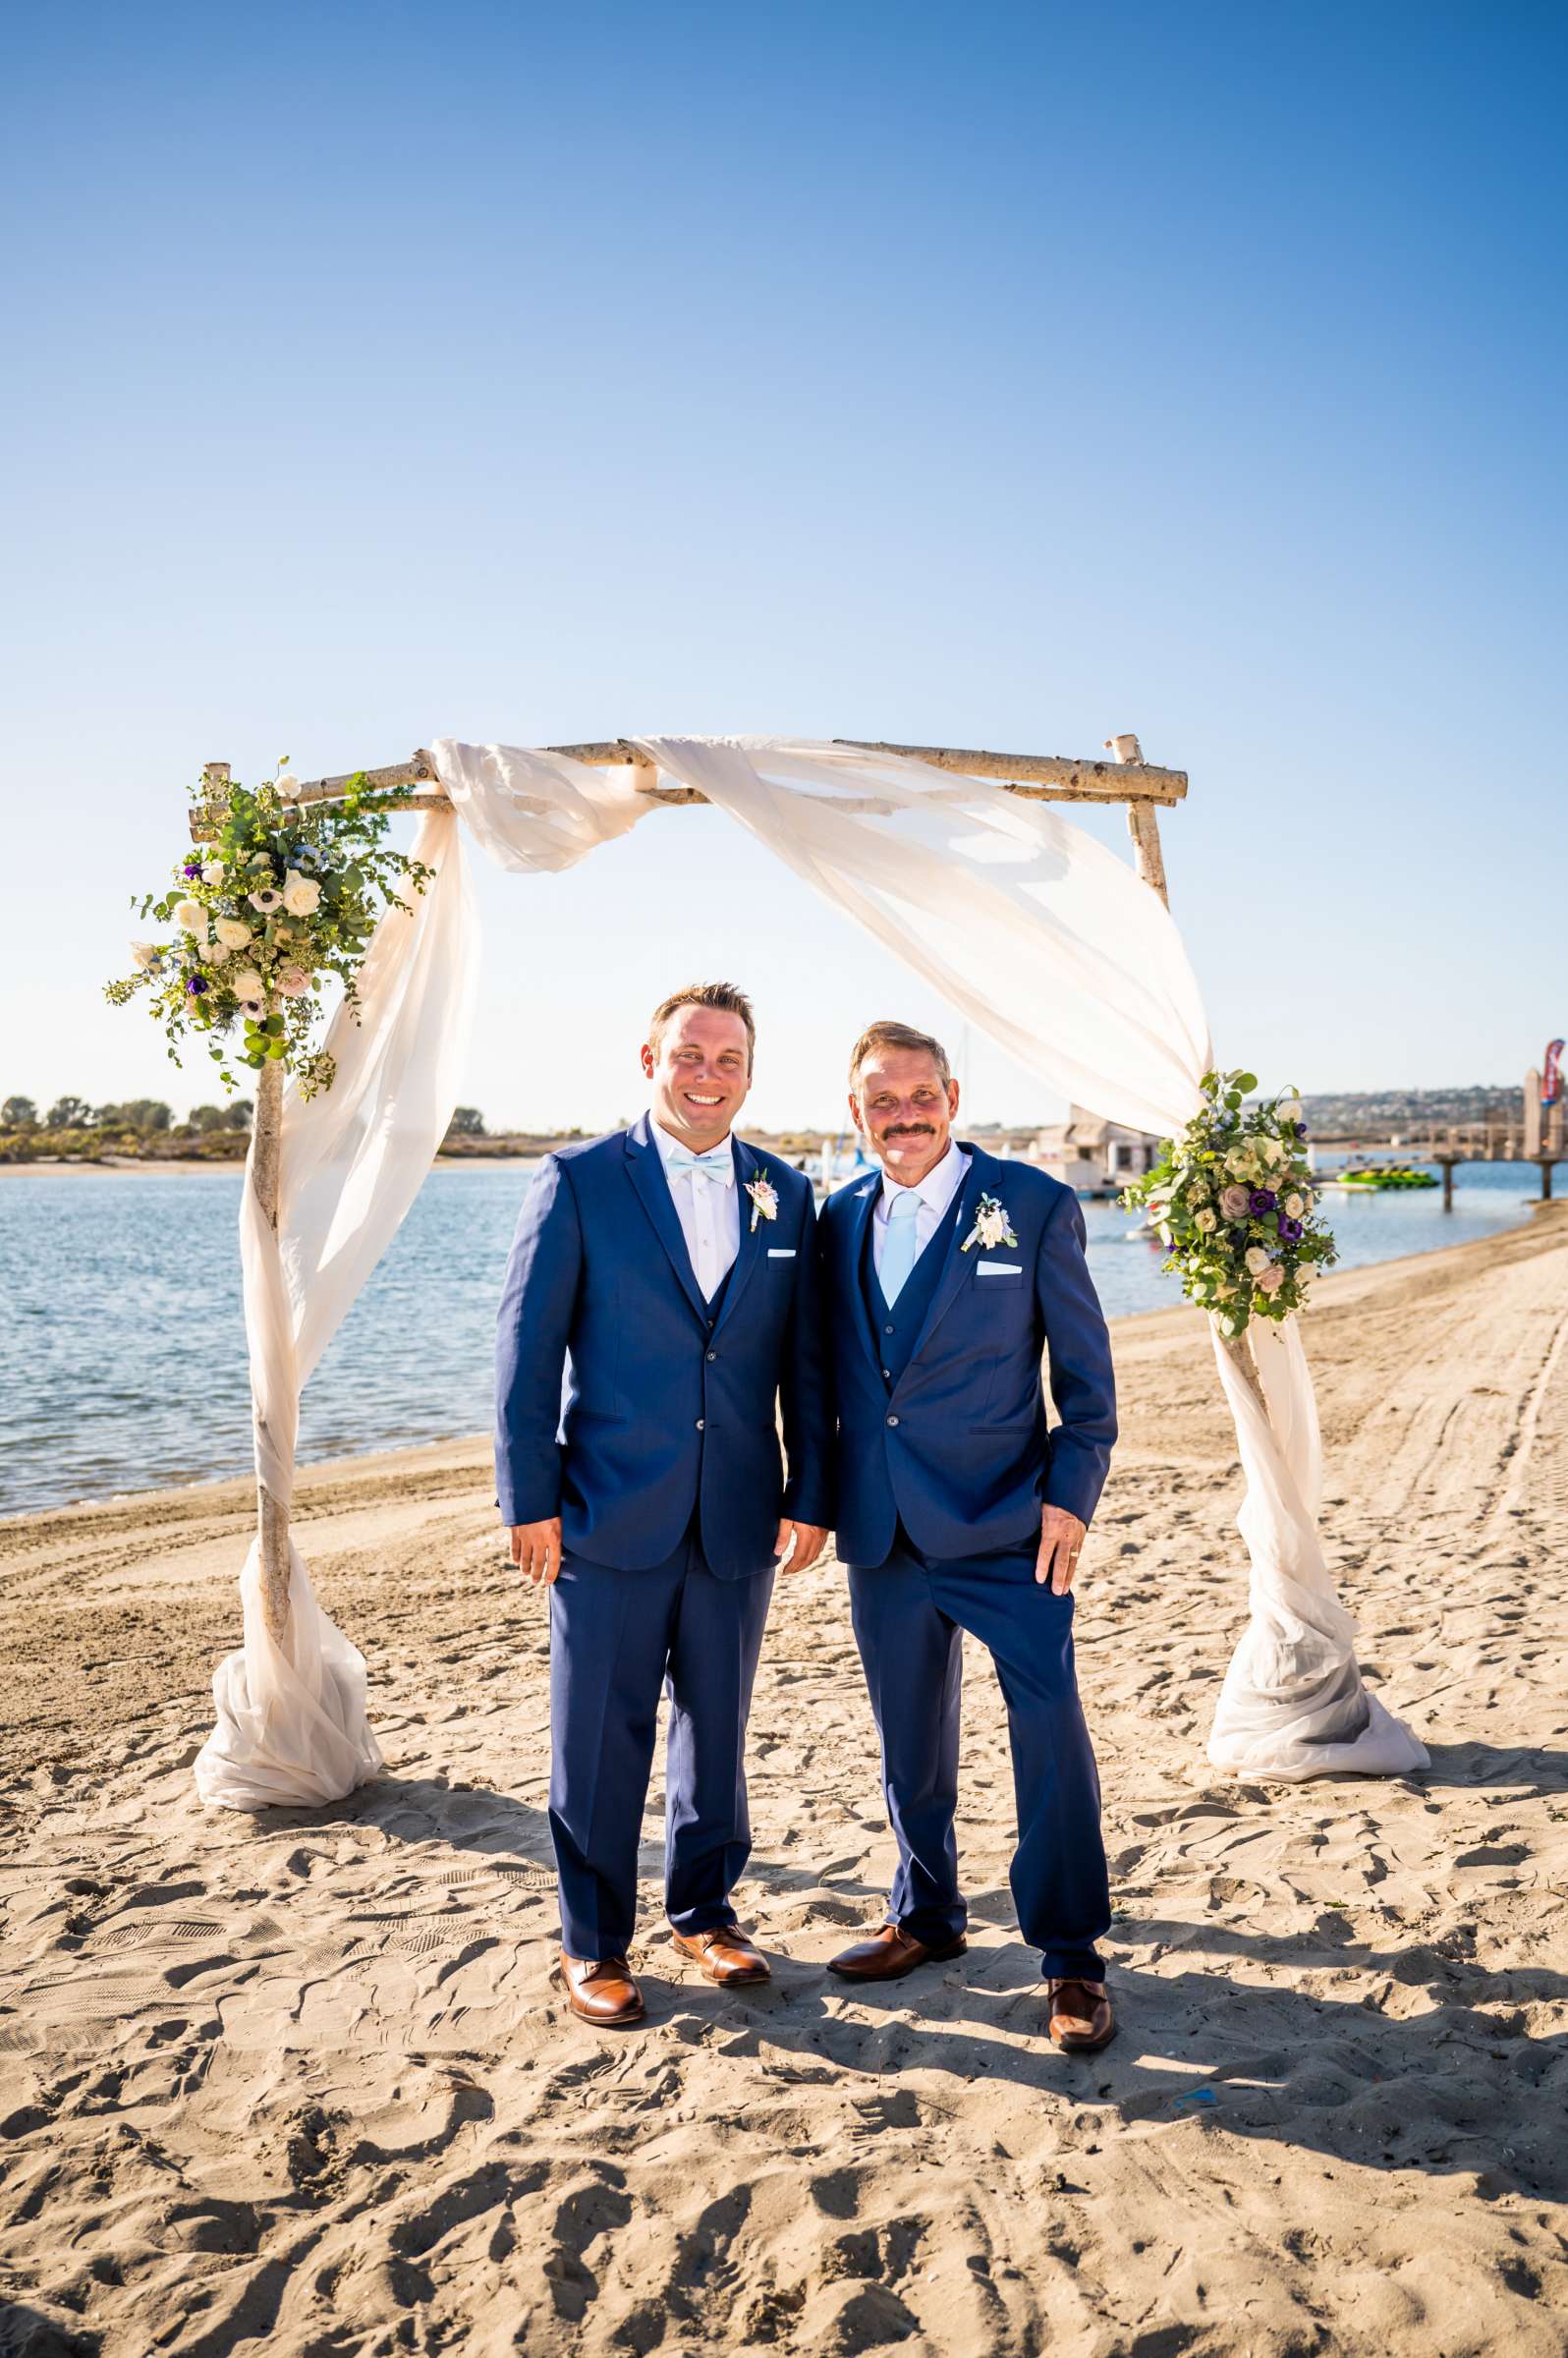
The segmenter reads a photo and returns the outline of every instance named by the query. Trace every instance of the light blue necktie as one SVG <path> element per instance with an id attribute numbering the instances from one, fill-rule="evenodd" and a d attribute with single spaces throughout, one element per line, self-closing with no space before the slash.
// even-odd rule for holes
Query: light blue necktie
<path id="1" fill-rule="evenodd" d="M 917 1190 L 907 1189 L 893 1195 L 890 1201 L 882 1261 L 878 1274 L 883 1296 L 891 1309 L 913 1270 L 917 1257 L 917 1220 L 922 1199 Z"/>
<path id="2" fill-rule="evenodd" d="M 679 1150 L 668 1156 L 668 1170 L 673 1175 L 688 1171 L 700 1174 L 708 1180 L 727 1185 L 733 1177 L 733 1154 L 728 1142 L 722 1146 L 698 1156 Z"/>

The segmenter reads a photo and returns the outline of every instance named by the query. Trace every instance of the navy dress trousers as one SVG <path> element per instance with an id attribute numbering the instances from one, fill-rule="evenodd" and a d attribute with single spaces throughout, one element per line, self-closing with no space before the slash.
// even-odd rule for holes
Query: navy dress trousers
<path id="1" fill-rule="evenodd" d="M 1108 1331 L 1086 1264 L 1084 1220 L 1072 1192 L 1036 1168 L 965 1146 L 971 1160 L 954 1202 L 889 1307 L 875 1271 L 870 1229 L 882 1175 L 851 1182 L 823 1207 L 820 1244 L 838 1418 L 838 1552 L 849 1568 L 853 1621 L 880 1741 L 884 1798 L 900 1854 L 888 1914 L 915 1938 L 941 1947 L 965 1930 L 955 1835 L 963 1632 L 968 1631 L 990 1653 L 1007 1704 L 1019 1837 L 1010 1877 L 1020 1925 L 1050 1978 L 1104 1978 L 1097 1945 L 1110 1920 L 1096 1768 L 1077 1692 L 1072 1637 L 1073 1603 L 1034 1580 L 1044 1504 L 1092 1520 L 1117 1430 Z M 982 1246 L 974 1234 L 982 1197 L 1003 1208 L 1015 1242 Z M 1048 1429 L 1040 1369 L 1044 1357 L 1059 1423 Z"/>

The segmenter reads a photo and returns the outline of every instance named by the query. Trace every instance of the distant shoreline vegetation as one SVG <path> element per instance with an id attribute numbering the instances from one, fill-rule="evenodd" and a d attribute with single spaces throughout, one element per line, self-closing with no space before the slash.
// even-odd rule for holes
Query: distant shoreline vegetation
<path id="1" fill-rule="evenodd" d="M 226 1105 L 196 1105 L 185 1122 L 176 1123 L 171 1106 L 160 1100 L 140 1099 L 94 1106 L 77 1096 L 64 1096 L 42 1111 L 28 1097 L 13 1095 L 0 1104 L 0 1163 L 99 1162 L 114 1159 L 243 1161 L 249 1147 L 251 1103 L 237 1098 Z"/>
<path id="2" fill-rule="evenodd" d="M 251 1106 L 248 1099 L 195 1106 L 182 1123 L 164 1101 L 140 1099 L 101 1107 L 68 1095 L 44 1110 L 27 1096 L 13 1095 L 0 1102 L 0 1166 L 38 1163 L 192 1162 L 241 1163 L 248 1151 Z M 1468 1086 L 1456 1090 L 1302 1096 L 1306 1116 L 1318 1140 L 1353 1145 L 1358 1137 L 1386 1138 L 1390 1123 L 1473 1121 L 1480 1110 L 1496 1118 L 1518 1118 L 1519 1092 Z M 478 1108 L 458 1107 L 437 1154 L 443 1161 L 532 1159 L 562 1145 L 599 1133 L 577 1128 L 491 1134 Z M 835 1123 L 773 1133 L 746 1128 L 746 1135 L 793 1159 L 815 1155 Z M 1039 1124 L 963 1123 L 959 1127 L 1005 1152 L 1027 1148 Z"/>
<path id="3" fill-rule="evenodd" d="M 94 1106 L 80 1097 L 65 1096 L 43 1111 L 28 1097 L 13 1095 L 0 1104 L 0 1165 L 187 1163 L 242 1164 L 250 1147 L 251 1100 L 239 1097 L 225 1105 L 196 1105 L 185 1121 L 176 1121 L 171 1106 L 162 1100 L 138 1100 Z M 477 1107 L 458 1107 L 437 1153 L 443 1161 L 514 1160 L 538 1158 L 552 1149 L 595 1134 L 580 1128 L 490 1134 Z M 766 1142 L 789 1155 L 814 1154 L 820 1148 L 820 1131 L 770 1134 Z"/>

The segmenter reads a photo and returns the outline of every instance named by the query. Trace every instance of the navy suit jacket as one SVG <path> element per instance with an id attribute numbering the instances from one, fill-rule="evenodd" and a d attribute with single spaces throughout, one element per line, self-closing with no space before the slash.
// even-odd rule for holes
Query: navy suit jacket
<path id="1" fill-rule="evenodd" d="M 881 1172 L 852 1183 L 829 1199 L 821 1213 L 820 1234 L 839 1421 L 837 1553 L 846 1564 L 871 1566 L 886 1560 L 899 1519 L 921 1552 L 945 1561 L 1019 1545 L 1039 1535 L 1041 1502 L 1062 1507 L 1089 1523 L 1100 1495 L 1117 1431 L 1109 1333 L 1086 1263 L 1084 1219 L 1073 1192 L 1031 1164 L 994 1157 L 962 1141 L 971 1156 L 942 1269 L 910 1361 L 896 1380 L 887 1380 L 860 1274 Z M 1000 1200 L 1018 1239 L 1016 1246 L 964 1248 L 982 1192 Z M 1050 1389 L 1062 1422 L 1047 1432 L 1040 1361 L 1048 1349 Z"/>
<path id="2" fill-rule="evenodd" d="M 705 1560 L 720 1577 L 749 1577 L 772 1564 L 779 1517 L 831 1526 L 832 1420 L 822 1336 L 813 1200 L 810 1181 L 779 1158 L 734 1140 L 738 1190 L 764 1176 L 777 1192 L 777 1218 L 752 1220 L 752 1202 L 740 1192 L 739 1255 L 712 1310 L 699 1288 L 647 1115 L 628 1130 L 546 1155 L 525 1203 L 509 1261 L 498 1324 L 496 1457 L 498 1503 L 508 1526 L 561 1515 L 565 1550 L 623 1571 L 664 1563 L 679 1546 L 697 1507 Z M 780 1401 L 789 1468 L 786 1481 L 777 1433 Z"/>

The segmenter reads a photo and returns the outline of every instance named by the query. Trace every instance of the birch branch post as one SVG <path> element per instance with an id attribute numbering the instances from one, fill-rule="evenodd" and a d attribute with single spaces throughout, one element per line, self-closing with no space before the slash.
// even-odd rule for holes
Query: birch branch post
<path id="1" fill-rule="evenodd" d="M 275 1235 L 277 1230 L 281 1168 L 281 1127 L 284 1079 L 281 1061 L 269 1058 L 259 1067 L 245 1177 Z M 274 1641 L 282 1645 L 289 1617 L 290 1563 L 288 1507 L 267 1489 L 257 1473 L 257 1524 L 264 1620 Z M 228 804 L 232 765 L 226 762 L 208 762 L 203 769 L 204 803 L 198 818 L 193 817 L 192 833 L 197 840 L 215 837 Z"/>
<path id="2" fill-rule="evenodd" d="M 284 1080 L 282 1061 L 269 1057 L 259 1066 L 246 1182 L 253 1189 L 259 1208 L 275 1236 L 277 1231 L 281 1173 L 281 1134 Z M 263 1614 L 270 1636 L 281 1646 L 284 1641 L 290 1612 L 290 1512 L 288 1504 L 274 1496 L 257 1473 L 257 1517 Z"/>
<path id="3" fill-rule="evenodd" d="M 1137 871 L 1169 909 L 1169 894 L 1155 809 L 1150 801 L 1129 801 L 1127 808 L 1128 828 L 1133 841 Z M 1268 1404 L 1248 1333 L 1234 1337 L 1225 1334 L 1211 1313 L 1209 1322 L 1219 1343 L 1265 1419 L 1269 1421 Z M 1105 748 L 1117 764 L 1143 764 L 1144 758 L 1138 735 L 1128 733 L 1106 741 Z"/>
<path id="4" fill-rule="evenodd" d="M 1169 898 L 1158 827 L 1157 814 L 1152 801 L 1129 800 L 1127 804 L 1127 823 L 1134 844 L 1135 864 L 1139 875 L 1155 890 L 1168 909 Z M 1117 765 L 1146 767 L 1140 741 L 1136 734 L 1123 734 L 1106 741 L 1105 748 Z"/>

